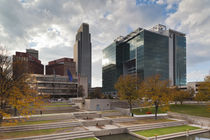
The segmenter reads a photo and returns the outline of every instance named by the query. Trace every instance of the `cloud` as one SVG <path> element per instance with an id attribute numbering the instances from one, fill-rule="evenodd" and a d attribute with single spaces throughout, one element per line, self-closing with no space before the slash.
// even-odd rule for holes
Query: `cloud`
<path id="1" fill-rule="evenodd" d="M 210 45 L 209 47 L 210 41 L 210 33 L 209 35 L 210 29 L 209 27 L 210 23 L 210 14 L 209 16 L 210 10 L 210 1 L 208 0 L 199 1 L 189 0 L 182 0 L 179 4 L 177 11 L 169 16 L 166 20 L 166 24 L 173 28 L 177 29 L 179 31 L 185 32 L 187 36 L 187 53 L 188 51 L 187 58 L 189 66 L 197 64 L 206 61 L 210 61 L 210 54 L 209 56 L 210 49 Z"/>
<path id="2" fill-rule="evenodd" d="M 102 50 L 107 46 L 112 43 L 114 39 L 121 35 L 126 35 L 129 31 L 134 30 L 139 27 L 149 28 L 158 23 L 163 23 L 166 17 L 164 9 L 159 5 L 154 4 L 156 3 L 152 0 L 150 4 L 137 4 L 135 0 L 92 0 L 91 2 L 87 0 L 9 0 L 0 0 L 0 43 L 8 47 L 11 53 L 18 51 L 23 51 L 27 48 L 31 48 L 38 49 L 40 54 L 40 58 L 45 65 L 49 61 L 66 56 L 67 57 L 73 57 L 73 47 L 77 30 L 82 22 L 86 22 L 90 25 L 90 29 L 92 42 L 92 58 L 93 62 L 92 67 L 93 85 L 101 86 L 102 70 L 101 66 Z"/>
<path id="3" fill-rule="evenodd" d="M 188 73 L 187 77 L 187 81 L 189 82 L 194 81 L 203 81 L 204 79 L 208 74 L 204 71 L 199 70 L 197 71 L 193 71 Z"/>

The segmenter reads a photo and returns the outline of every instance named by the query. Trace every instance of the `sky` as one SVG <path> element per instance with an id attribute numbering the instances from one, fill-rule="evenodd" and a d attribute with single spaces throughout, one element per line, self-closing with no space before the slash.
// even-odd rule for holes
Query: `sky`
<path id="1" fill-rule="evenodd" d="M 73 58 L 73 48 L 75 41 L 75 35 L 80 25 L 84 22 L 89 24 L 91 36 L 92 48 L 92 87 L 102 86 L 102 50 L 114 41 L 119 36 L 124 36 L 131 32 L 139 27 L 149 29 L 157 24 L 163 24 L 170 28 L 181 32 L 186 33 L 187 47 L 187 81 L 201 81 L 206 75 L 210 74 L 210 0 L 0 0 L 0 46 L 6 47 L 11 55 L 15 54 L 15 51 L 26 51 L 24 50 L 30 48 L 39 50 L 39 58 L 45 66 L 49 61 L 60 58 L 65 57 Z"/>

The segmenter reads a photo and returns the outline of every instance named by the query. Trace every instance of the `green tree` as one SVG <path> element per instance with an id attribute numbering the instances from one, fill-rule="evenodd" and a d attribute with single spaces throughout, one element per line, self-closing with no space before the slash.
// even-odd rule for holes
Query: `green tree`
<path id="1" fill-rule="evenodd" d="M 131 75 L 128 75 L 124 76 L 120 76 L 118 80 L 115 85 L 115 89 L 117 90 L 117 94 L 120 99 L 123 100 L 127 100 L 128 104 L 129 104 L 130 112 L 132 112 L 132 104 L 134 100 L 138 99 L 138 80 L 135 76 Z"/>
<path id="2" fill-rule="evenodd" d="M 12 69 L 14 65 L 18 65 L 21 63 L 25 63 L 21 61 L 17 61 L 16 63 L 12 63 L 12 59 L 8 56 L 5 48 L 0 46 L 0 126 L 3 122 L 3 117 L 11 117 L 14 113 L 15 115 L 17 114 L 23 116 L 29 115 L 32 113 L 44 103 L 41 96 L 38 96 L 37 91 L 30 86 L 27 81 L 31 79 L 30 75 L 26 74 L 19 75 L 13 76 Z M 17 70 L 21 71 L 22 70 L 17 68 L 19 67 L 16 67 L 16 72 Z M 17 122 L 17 120 L 11 119 L 11 121 Z M 14 112 L 11 111 L 14 110 Z"/>
<path id="3" fill-rule="evenodd" d="M 155 107 L 155 119 L 157 119 L 157 114 L 159 107 L 164 105 L 164 109 L 168 109 L 169 102 L 171 99 L 170 92 L 170 88 L 168 87 L 169 83 L 168 81 L 164 80 L 160 80 L 160 76 L 158 75 L 151 77 L 144 80 L 141 84 L 139 90 L 139 96 L 144 99 L 144 100 L 147 104 L 154 105 Z"/>

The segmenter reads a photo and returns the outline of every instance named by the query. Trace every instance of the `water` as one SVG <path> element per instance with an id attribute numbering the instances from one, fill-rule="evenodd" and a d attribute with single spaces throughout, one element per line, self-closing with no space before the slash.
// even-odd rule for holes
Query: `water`
<path id="1" fill-rule="evenodd" d="M 129 134 L 118 134 L 114 135 L 103 136 L 97 137 L 101 140 L 141 140 L 141 139 L 136 137 Z M 187 137 L 185 136 L 186 137 L 181 137 L 170 139 L 171 140 L 210 140 L 210 132 L 207 132 L 198 134 L 194 135 L 191 135 Z"/>
<path id="2" fill-rule="evenodd" d="M 140 139 L 136 137 L 129 134 L 117 134 L 113 135 L 103 136 L 97 137 L 101 140 L 140 140 Z"/>
<path id="3" fill-rule="evenodd" d="M 210 132 L 204 132 L 206 133 L 202 133 L 188 136 L 189 137 L 184 136 L 186 137 L 173 138 L 172 140 L 210 140 Z"/>

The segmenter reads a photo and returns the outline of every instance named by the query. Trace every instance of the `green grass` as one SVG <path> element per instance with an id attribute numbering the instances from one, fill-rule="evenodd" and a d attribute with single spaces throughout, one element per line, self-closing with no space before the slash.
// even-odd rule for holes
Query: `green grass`
<path id="1" fill-rule="evenodd" d="M 96 140 L 96 138 L 92 137 L 88 137 L 90 138 L 79 138 L 74 140 Z"/>
<path id="2" fill-rule="evenodd" d="M 27 137 L 32 136 L 43 135 L 57 133 L 65 131 L 66 132 L 71 132 L 67 129 L 73 128 L 71 127 L 68 127 L 64 128 L 60 128 L 50 129 L 34 130 L 28 131 L 12 132 L 8 132 L 0 133 L 0 138 L 3 139 L 8 139 L 20 137 Z"/>
<path id="3" fill-rule="evenodd" d="M 152 112 L 153 115 L 155 112 L 155 108 L 153 107 L 149 107 L 147 108 L 137 109 L 133 109 L 132 112 L 133 113 L 137 115 L 144 115 L 148 113 L 146 112 Z M 158 112 L 159 113 L 166 113 L 166 111 L 162 111 L 159 107 Z"/>
<path id="4" fill-rule="evenodd" d="M 186 104 L 180 105 L 181 104 L 177 105 L 170 105 L 170 111 L 179 113 L 191 115 L 205 117 L 210 117 L 210 111 L 208 110 L 208 106 L 206 105 L 192 105 Z"/>
<path id="5" fill-rule="evenodd" d="M 133 132 L 139 135 L 145 136 L 146 137 L 150 137 L 155 136 L 168 134 L 180 132 L 183 132 L 187 130 L 191 130 L 200 129 L 197 127 L 190 126 L 186 125 L 182 125 L 184 126 L 167 127 L 168 128 L 161 128 L 146 130 Z"/>
<path id="6" fill-rule="evenodd" d="M 59 120 L 42 120 L 40 121 L 28 121 L 22 122 L 18 122 L 17 125 L 29 125 L 40 124 L 51 123 L 55 122 L 59 122 Z"/>

